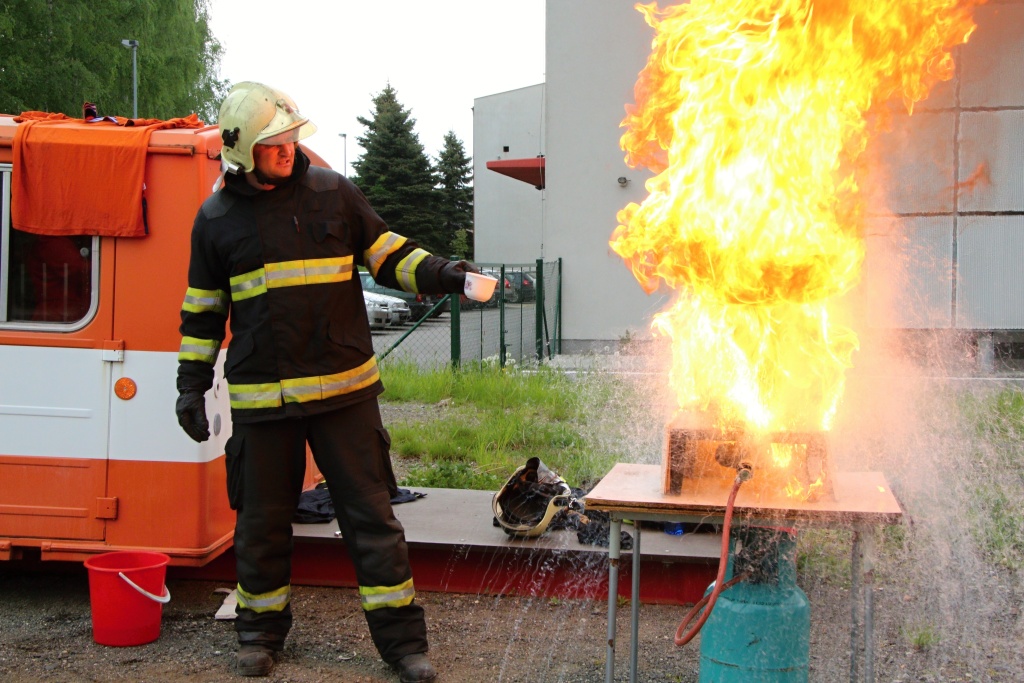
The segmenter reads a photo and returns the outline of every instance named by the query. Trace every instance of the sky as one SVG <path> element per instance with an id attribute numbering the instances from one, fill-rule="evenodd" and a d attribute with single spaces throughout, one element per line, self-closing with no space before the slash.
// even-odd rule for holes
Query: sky
<path id="1" fill-rule="evenodd" d="M 357 117 L 372 118 L 372 98 L 390 83 L 416 123 L 414 128 L 426 153 L 434 159 L 440 152 L 445 134 L 451 130 L 463 142 L 467 155 L 472 156 L 473 99 L 544 82 L 544 0 L 293 0 L 287 2 L 260 0 L 210 0 L 210 29 L 223 48 L 219 77 L 235 83 L 246 80 L 259 81 L 285 92 L 295 100 L 301 112 L 317 125 L 318 133 L 304 142 L 339 172 L 362 153 L 357 140 L 367 132 Z"/>

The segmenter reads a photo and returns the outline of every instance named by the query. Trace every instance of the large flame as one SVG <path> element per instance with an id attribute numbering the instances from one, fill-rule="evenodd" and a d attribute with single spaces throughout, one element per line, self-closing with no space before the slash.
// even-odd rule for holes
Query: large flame
<path id="1" fill-rule="evenodd" d="M 628 106 L 621 143 L 630 166 L 645 166 L 658 174 L 647 182 L 647 200 L 624 207 L 609 245 L 626 261 L 645 290 L 651 293 L 663 282 L 678 293 L 670 307 L 655 316 L 654 330 L 671 336 L 674 356 L 671 379 L 681 409 L 710 413 L 718 424 L 740 424 L 758 430 L 829 429 L 859 340 L 851 329 L 835 322 L 837 300 L 858 282 L 864 251 L 862 220 L 864 210 L 854 174 L 870 131 L 867 123 L 872 107 L 898 95 L 909 112 L 937 81 L 950 79 L 955 71 L 950 49 L 966 41 L 974 29 L 969 7 L 984 0 L 695 0 L 675 6 L 636 5 L 655 32 L 652 53 L 635 87 L 636 105 Z"/>

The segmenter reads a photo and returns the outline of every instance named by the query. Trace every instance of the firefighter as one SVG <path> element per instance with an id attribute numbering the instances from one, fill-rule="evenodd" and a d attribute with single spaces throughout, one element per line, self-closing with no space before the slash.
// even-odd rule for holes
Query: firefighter
<path id="1" fill-rule="evenodd" d="M 237 671 L 246 676 L 268 676 L 292 624 L 290 593 L 292 521 L 303 483 L 307 444 L 328 485 L 341 531 L 354 564 L 362 606 L 375 646 L 403 681 L 433 681 L 437 675 L 425 654 L 428 648 L 423 608 L 416 603 L 404 532 L 389 503 L 397 488 L 389 454 L 390 437 L 382 424 L 377 398 L 382 390 L 356 266 L 365 266 L 377 281 L 389 287 L 424 293 L 463 293 L 466 271 L 479 272 L 473 265 L 433 256 L 409 239 L 389 230 L 354 184 L 336 172 L 312 165 L 297 143 L 317 130 L 286 94 L 260 83 L 242 82 L 231 89 L 220 107 L 223 184 L 199 209 L 193 226 L 187 290 L 181 313 L 177 414 L 181 427 L 196 442 L 209 438 L 204 394 L 213 384 L 215 363 L 229 322 L 232 335 L 224 367 L 234 429 L 225 446 L 229 503 L 237 515 L 234 543 L 237 560 Z"/>

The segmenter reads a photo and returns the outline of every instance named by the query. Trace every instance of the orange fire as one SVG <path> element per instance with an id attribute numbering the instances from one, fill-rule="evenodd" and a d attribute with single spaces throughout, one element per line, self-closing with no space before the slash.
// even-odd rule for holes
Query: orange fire
<path id="1" fill-rule="evenodd" d="M 859 156 L 866 147 L 872 108 L 898 95 L 909 112 L 937 81 L 950 79 L 955 71 L 950 49 L 968 40 L 975 27 L 969 12 L 980 0 L 694 0 L 677 6 L 636 5 L 655 32 L 652 53 L 635 87 L 636 105 L 628 106 L 621 143 L 629 166 L 645 166 L 657 174 L 646 183 L 647 199 L 622 209 L 609 246 L 624 259 L 648 294 L 664 284 L 677 292 L 672 304 L 654 317 L 653 329 L 671 338 L 674 358 L 670 377 L 681 410 L 708 413 L 717 425 L 738 424 L 757 430 L 830 429 L 858 343 L 856 332 L 836 321 L 839 299 L 857 284 L 864 255 L 863 208 L 855 174 Z"/>

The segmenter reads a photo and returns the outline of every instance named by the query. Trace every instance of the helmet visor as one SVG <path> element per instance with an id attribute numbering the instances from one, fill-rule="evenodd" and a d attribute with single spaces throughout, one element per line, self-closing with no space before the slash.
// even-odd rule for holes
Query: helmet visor
<path id="1" fill-rule="evenodd" d="M 294 128 L 270 137 L 259 139 L 256 144 L 273 146 L 287 144 L 300 141 L 300 134 L 301 128 Z"/>
<path id="2" fill-rule="evenodd" d="M 290 99 L 286 97 L 280 97 L 275 101 L 273 117 L 257 135 L 254 141 L 257 144 L 284 144 L 288 142 L 295 142 L 310 136 L 316 131 L 316 127 L 309 120 L 301 114 Z M 295 136 L 293 139 L 284 139 L 280 142 L 267 142 L 273 139 L 278 139 L 281 135 L 294 132 Z"/>

